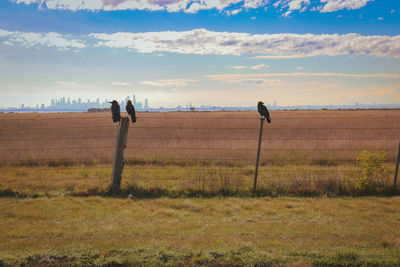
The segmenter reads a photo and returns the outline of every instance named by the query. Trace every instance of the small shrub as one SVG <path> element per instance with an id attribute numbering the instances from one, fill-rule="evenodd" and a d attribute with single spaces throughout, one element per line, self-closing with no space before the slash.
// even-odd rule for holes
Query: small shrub
<path id="1" fill-rule="evenodd" d="M 372 152 L 362 151 L 359 155 L 356 160 L 360 167 L 361 171 L 361 177 L 358 177 L 355 182 L 355 189 L 361 192 L 365 192 L 366 193 L 378 190 L 377 189 L 378 185 L 384 183 L 387 179 L 387 171 L 383 165 L 386 158 L 386 153 L 382 151 L 380 152 Z"/>

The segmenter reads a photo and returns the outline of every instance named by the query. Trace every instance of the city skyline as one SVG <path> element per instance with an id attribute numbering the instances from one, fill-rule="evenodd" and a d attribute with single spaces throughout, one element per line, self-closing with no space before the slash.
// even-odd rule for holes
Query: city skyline
<path id="1" fill-rule="evenodd" d="M 72 99 L 68 97 L 62 97 L 58 99 L 51 99 L 51 104 L 37 104 L 33 106 L 26 106 L 25 104 L 21 104 L 17 107 L 0 108 L 0 112 L 20 111 L 27 112 L 43 111 L 44 112 L 55 111 L 59 112 L 66 111 L 77 111 L 81 112 L 90 111 L 90 109 L 108 109 L 111 107 L 110 100 L 106 99 L 102 101 L 97 97 L 94 101 L 87 99 L 85 103 L 81 98 L 76 99 Z M 125 110 L 125 106 L 128 100 L 132 100 L 133 105 L 137 111 L 194 111 L 190 108 L 196 108 L 193 110 L 200 111 L 225 110 L 256 110 L 256 104 L 249 106 L 221 106 L 203 105 L 193 106 L 192 103 L 182 104 L 175 106 L 155 106 L 151 107 L 149 104 L 149 99 L 144 99 L 144 103 L 136 100 L 136 95 L 132 95 L 132 99 L 130 96 L 126 96 L 123 100 L 117 100 L 121 107 L 122 112 Z M 357 103 L 357 102 L 351 105 L 300 105 L 278 105 L 277 100 L 269 103 L 265 103 L 268 108 L 272 110 L 297 109 L 374 109 L 378 108 L 385 109 L 400 109 L 400 104 Z"/>

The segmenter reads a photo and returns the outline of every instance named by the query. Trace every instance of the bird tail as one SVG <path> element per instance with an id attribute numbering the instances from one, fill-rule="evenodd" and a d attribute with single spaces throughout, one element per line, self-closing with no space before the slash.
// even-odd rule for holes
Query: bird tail
<path id="1" fill-rule="evenodd" d="M 132 122 L 135 123 L 136 121 L 136 117 L 133 117 L 132 115 Z"/>
<path id="2" fill-rule="evenodd" d="M 266 118 L 268 123 L 271 123 L 271 119 L 268 115 Z"/>

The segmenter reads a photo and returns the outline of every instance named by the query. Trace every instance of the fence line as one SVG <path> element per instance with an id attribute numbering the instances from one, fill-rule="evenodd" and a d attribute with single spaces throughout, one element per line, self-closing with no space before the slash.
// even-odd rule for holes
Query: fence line
<path id="1" fill-rule="evenodd" d="M 158 162 L 169 165 L 169 161 L 173 160 L 180 161 L 190 162 L 197 161 L 203 162 L 212 161 L 221 161 L 242 162 L 246 163 L 249 162 L 253 163 L 254 159 L 228 158 L 180 158 L 176 157 L 160 158 L 138 157 L 134 158 L 125 158 L 125 163 L 130 166 L 130 162 L 139 161 L 149 162 Z M 102 161 L 113 161 L 113 158 L 108 158 L 46 158 L 24 159 L 0 159 L 0 161 L 8 162 L 29 163 L 33 163 L 37 161 L 46 161 L 50 162 L 64 161 L 68 163 L 74 164 L 79 163 L 84 164 L 85 162 Z M 290 163 L 313 162 L 327 164 L 335 162 L 342 162 L 347 163 L 356 161 L 356 159 L 324 159 L 326 158 L 318 159 L 275 159 L 261 158 L 262 164 L 267 162 L 268 163 L 283 162 Z M 395 162 L 396 159 L 392 159 L 383 161 L 383 162 L 390 163 Z M 136 165 L 142 165 L 141 163 Z M 153 163 L 150 164 L 154 165 Z"/>
<path id="2" fill-rule="evenodd" d="M 263 184 L 267 183 L 272 184 L 289 184 L 308 183 L 330 181 L 344 181 L 340 179 L 324 178 L 313 178 L 311 179 L 307 178 L 300 180 L 293 179 L 289 179 L 265 180 L 265 178 L 271 178 L 264 176 L 258 177 L 262 179 L 258 181 Z M 235 179 L 227 179 L 221 178 L 217 179 L 207 178 L 187 178 L 167 177 L 159 178 L 151 177 L 153 178 L 136 179 L 134 180 L 141 181 L 175 181 L 186 182 L 188 181 L 198 183 L 198 182 L 209 181 L 218 183 L 221 182 L 235 182 Z M 74 177 L 72 178 L 45 178 L 41 181 L 54 181 L 77 180 L 92 180 L 90 181 L 97 180 L 109 180 L 109 177 L 99 177 L 95 178 L 87 177 Z M 21 178 L 19 179 L 13 179 L 7 180 L 8 183 L 15 182 L 33 182 L 33 181 L 37 182 L 39 179 L 31 178 L 29 179 Z M 251 182 L 254 177 L 241 177 L 241 182 Z M 382 180 L 372 179 L 371 178 L 370 182 L 382 182 Z"/>
<path id="3" fill-rule="evenodd" d="M 220 140 L 229 141 L 233 140 L 244 141 L 257 141 L 257 138 L 227 138 L 209 137 L 211 138 L 203 137 L 142 137 L 128 136 L 130 140 L 134 139 L 145 140 Z M 268 141 L 336 141 L 359 140 L 398 140 L 399 138 L 390 137 L 386 138 L 272 138 L 268 138 Z M 25 139 L 13 138 L 0 138 L 0 141 L 35 141 L 58 140 L 65 140 L 88 139 L 115 139 L 115 136 L 100 136 L 84 137 L 74 136 L 72 137 L 58 137 L 34 138 Z M 266 139 L 269 136 L 265 136 Z"/>
<path id="4" fill-rule="evenodd" d="M 374 150 L 397 151 L 397 149 L 389 148 L 363 147 L 365 148 L 261 148 L 262 151 L 351 151 Z M 127 150 L 162 150 L 168 149 L 173 150 L 193 150 L 216 151 L 220 150 L 223 151 L 254 151 L 258 149 L 254 148 L 222 148 L 200 147 L 134 147 L 130 149 L 128 147 Z M 39 151 L 56 150 L 61 149 L 58 147 L 49 147 L 45 148 L 31 148 L 9 149 L 4 149 L 0 150 L 0 152 L 9 152 L 22 151 L 26 152 L 33 151 Z M 62 150 L 75 150 L 98 149 L 115 149 L 115 147 L 63 147 Z"/>
<path id="5" fill-rule="evenodd" d="M 367 120 L 382 119 L 400 119 L 400 116 L 373 116 L 367 117 L 362 117 L 273 117 L 277 120 L 358 120 L 363 119 Z M 191 116 L 187 117 L 171 116 L 137 116 L 137 119 L 163 119 L 167 118 L 170 119 L 193 120 L 193 119 L 198 120 L 251 120 L 258 120 L 258 114 L 253 117 L 201 117 Z M 90 120 L 107 119 L 111 119 L 105 116 L 93 117 L 42 117 L 38 116 L 38 117 L 25 118 L 21 118 L 5 119 L 0 118 L 0 122 L 7 121 L 29 121 L 41 119 L 44 120 Z"/>
<path id="6" fill-rule="evenodd" d="M 282 129 L 309 130 L 362 130 L 400 130 L 400 127 L 279 127 L 269 126 L 267 130 Z M 256 127 L 194 127 L 172 126 L 134 126 L 133 129 L 168 129 L 191 130 L 256 130 L 260 128 Z M 118 125 L 113 126 L 107 125 L 96 125 L 92 126 L 78 126 L 70 127 L 66 126 L 54 127 L 41 127 L 11 128 L 7 128 L 7 130 L 12 131 L 18 131 L 39 130 L 62 129 L 82 129 L 105 128 L 109 128 L 118 129 Z"/>
<path id="7" fill-rule="evenodd" d="M 170 170 L 182 172 L 189 171 L 212 171 L 219 172 L 217 171 L 227 172 L 231 171 L 238 172 L 248 172 L 253 173 L 254 169 L 243 169 L 228 167 L 216 168 L 214 167 L 210 168 L 204 167 L 200 168 L 196 167 L 197 168 L 192 168 L 176 166 L 175 168 L 169 167 L 168 168 L 164 167 L 148 167 L 150 166 L 143 167 L 139 166 L 135 166 L 128 170 L 136 171 L 137 170 L 152 170 L 152 171 L 156 170 L 161 171 Z M 336 166 L 328 166 L 325 168 L 332 168 L 330 169 L 321 169 L 323 168 L 315 169 L 294 168 L 288 169 L 263 169 L 263 167 L 259 168 L 259 172 L 266 172 L 264 173 L 273 172 L 277 173 L 286 172 L 330 172 L 334 171 L 347 172 L 355 172 L 360 170 L 358 169 L 341 169 Z M 65 170 L 82 170 L 82 167 L 74 166 L 65 166 Z M 50 170 L 47 166 L 46 168 L 37 168 L 37 170 Z M 102 168 L 111 170 L 112 166 L 108 166 Z M 278 168 L 276 167 L 270 167 L 273 168 Z"/>

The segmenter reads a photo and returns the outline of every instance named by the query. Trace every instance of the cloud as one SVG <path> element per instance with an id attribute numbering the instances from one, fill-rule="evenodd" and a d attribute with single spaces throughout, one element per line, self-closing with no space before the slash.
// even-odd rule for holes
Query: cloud
<path id="1" fill-rule="evenodd" d="M 120 32 L 112 34 L 100 33 L 96 33 L 90 34 L 90 37 L 97 40 L 96 45 L 101 47 L 120 48 L 124 48 L 141 53 L 147 53 L 164 52 L 186 54 L 211 55 L 228 55 L 261 54 L 258 58 L 295 58 L 326 55 L 324 56 L 349 55 L 368 55 L 384 57 L 395 57 L 400 58 L 400 36 L 364 36 L 354 33 L 342 35 L 336 34 L 254 34 L 231 32 L 216 32 L 203 29 L 196 29 L 189 31 L 171 31 L 138 33 Z"/>
<path id="2" fill-rule="evenodd" d="M 301 12 L 305 11 L 311 4 L 311 0 L 219 0 L 203 0 L 199 1 L 187 0 L 8 0 L 18 4 L 22 3 L 27 4 L 37 4 L 42 9 L 56 9 L 77 11 L 78 10 L 88 10 L 92 11 L 103 10 L 107 11 L 118 10 L 143 10 L 158 11 L 196 13 L 202 10 L 208 10 L 215 9 L 221 11 L 225 10 L 227 15 L 234 15 L 246 10 L 255 9 L 262 7 L 266 8 L 270 4 L 284 12 L 283 16 L 288 16 L 294 11 L 298 10 Z M 320 12 L 332 12 L 343 9 L 358 9 L 363 7 L 369 2 L 374 0 L 314 0 L 316 5 L 311 10 L 320 10 Z M 233 7 L 236 8 L 233 10 L 226 10 Z"/>
<path id="3" fill-rule="evenodd" d="M 229 11 L 228 9 L 227 14 L 230 15 L 235 15 L 239 14 L 242 10 L 242 8 L 237 9 Z"/>
<path id="4" fill-rule="evenodd" d="M 255 65 L 249 68 L 253 69 L 251 70 L 257 70 L 265 68 L 269 68 L 271 66 L 264 64 L 257 64 L 259 65 Z"/>
<path id="5" fill-rule="evenodd" d="M 288 2 L 286 6 L 287 6 L 290 11 L 296 10 L 300 10 L 304 8 L 305 8 L 310 5 L 310 0 L 293 0 L 289 2 Z"/>
<path id="6" fill-rule="evenodd" d="M 270 56 L 259 56 L 249 57 L 249 59 L 296 59 L 303 58 L 312 57 L 312 55 L 306 55 L 300 54 L 298 55 L 288 55 Z"/>
<path id="7" fill-rule="evenodd" d="M 239 65 L 237 66 L 232 66 L 233 69 L 237 69 L 237 70 L 241 69 L 245 69 L 248 67 L 243 65 Z"/>
<path id="8" fill-rule="evenodd" d="M 158 80 L 146 81 L 142 81 L 141 84 L 150 86 L 159 87 L 184 87 L 188 85 L 189 83 L 193 83 L 197 82 L 197 80 L 187 79 L 168 79 L 164 80 Z"/>
<path id="9" fill-rule="evenodd" d="M 8 36 L 14 34 L 11 32 L 0 29 L 0 37 L 3 37 Z"/>
<path id="10" fill-rule="evenodd" d="M 321 10 L 322 13 L 338 11 L 339 10 L 346 9 L 348 10 L 359 9 L 363 7 L 369 2 L 373 1 L 375 0 L 320 0 L 321 3 L 326 3 Z"/>
<path id="11" fill-rule="evenodd" d="M 342 77 L 349 78 L 383 78 L 400 79 L 400 74 L 387 74 L 383 73 L 371 74 L 358 74 L 336 73 L 270 73 L 268 74 L 225 74 L 205 75 L 206 79 L 231 83 L 233 82 L 249 80 L 260 80 L 292 77 L 335 77 L 344 78 Z"/>
<path id="12" fill-rule="evenodd" d="M 11 32 L 0 30 L 0 38 L 9 38 L 2 43 L 10 46 L 14 46 L 16 45 L 24 47 L 34 47 L 41 46 L 50 47 L 54 47 L 60 50 L 65 50 L 85 48 L 86 46 L 85 42 L 81 40 L 74 39 L 67 35 L 62 35 L 58 33 L 53 32 L 45 33 L 21 32 L 15 31 L 16 32 Z"/>
<path id="13" fill-rule="evenodd" d="M 268 59 L 301 58 L 317 56 L 364 55 L 400 58 L 400 35 L 394 36 L 365 36 L 353 33 L 344 35 L 334 34 L 254 34 L 234 32 L 216 32 L 203 29 L 195 29 L 188 31 L 170 31 L 134 33 L 130 32 L 104 33 L 93 33 L 85 36 L 81 35 L 78 38 L 68 34 L 64 35 L 52 32 L 46 33 L 18 32 L 11 32 L 0 30 L 0 41 L 5 45 L 27 47 L 53 47 L 59 50 L 75 50 L 90 47 L 118 48 L 139 53 L 171 53 L 205 55 L 256 55 L 249 58 L 256 59 Z"/>
<path id="14" fill-rule="evenodd" d="M 247 67 L 249 66 L 240 65 L 236 66 L 232 66 L 233 69 L 237 69 L 238 70 L 242 69 L 246 69 L 248 68 L 253 70 L 257 70 L 265 68 L 269 68 L 271 66 L 264 64 L 259 64 L 257 65 L 251 66 Z"/>
<path id="15" fill-rule="evenodd" d="M 117 82 L 113 81 L 112 84 L 112 85 L 121 86 L 127 86 L 132 84 L 130 82 L 126 82 L 116 81 Z"/>
<path id="16" fill-rule="evenodd" d="M 299 66 L 295 69 L 300 70 L 304 69 L 303 68 L 302 66 Z"/>

